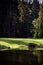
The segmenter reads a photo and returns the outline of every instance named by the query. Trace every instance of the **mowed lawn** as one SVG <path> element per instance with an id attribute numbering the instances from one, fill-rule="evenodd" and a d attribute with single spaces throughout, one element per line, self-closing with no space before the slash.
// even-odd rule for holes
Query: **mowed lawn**
<path id="1" fill-rule="evenodd" d="M 22 38 L 0 38 L 0 45 L 3 45 L 7 47 L 10 47 L 10 49 L 15 49 L 24 50 L 28 50 L 28 44 L 30 43 L 34 43 L 38 45 L 43 44 L 43 39 L 34 39 Z"/>

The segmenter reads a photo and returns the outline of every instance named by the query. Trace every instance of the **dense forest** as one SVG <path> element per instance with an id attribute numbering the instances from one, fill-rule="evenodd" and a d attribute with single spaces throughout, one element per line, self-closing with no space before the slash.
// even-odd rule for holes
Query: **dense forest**
<path id="1" fill-rule="evenodd" d="M 41 5 L 38 0 L 33 0 L 33 3 L 31 3 L 31 0 L 28 2 L 25 1 L 27 0 L 23 1 L 25 0 L 0 0 L 0 37 L 12 37 L 16 38 L 14 37 L 19 38 L 43 38 L 43 1 Z"/>

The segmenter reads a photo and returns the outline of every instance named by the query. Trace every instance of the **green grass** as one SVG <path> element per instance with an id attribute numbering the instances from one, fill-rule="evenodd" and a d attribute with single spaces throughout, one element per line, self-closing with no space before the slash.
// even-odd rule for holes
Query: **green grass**
<path id="1" fill-rule="evenodd" d="M 28 44 L 30 43 L 34 43 L 38 45 L 43 44 L 43 39 L 31 39 L 25 38 L 27 39 L 23 38 L 0 38 L 0 45 L 2 45 L 12 48 L 10 49 L 15 49 L 24 50 L 28 50 Z"/>

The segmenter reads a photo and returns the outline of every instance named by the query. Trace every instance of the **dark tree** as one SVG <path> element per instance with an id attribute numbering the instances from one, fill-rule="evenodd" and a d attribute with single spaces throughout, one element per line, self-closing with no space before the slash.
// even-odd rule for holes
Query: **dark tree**
<path id="1" fill-rule="evenodd" d="M 18 1 L 16 0 L 1 0 L 0 3 L 0 37 L 15 37 L 15 27 L 17 20 L 18 14 L 18 10 L 17 5 L 18 7 Z"/>

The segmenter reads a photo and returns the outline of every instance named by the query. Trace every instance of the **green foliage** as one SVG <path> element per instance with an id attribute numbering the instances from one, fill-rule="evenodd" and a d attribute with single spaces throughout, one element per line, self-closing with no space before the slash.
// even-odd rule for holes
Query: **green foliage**
<path id="1" fill-rule="evenodd" d="M 40 33 L 40 25 L 38 20 L 37 22 L 36 18 L 33 22 L 34 28 L 34 38 L 39 37 Z"/>
<path id="2" fill-rule="evenodd" d="M 42 8 L 41 8 L 38 15 L 40 16 L 36 19 L 35 18 L 33 22 L 34 28 L 34 38 L 38 37 L 36 38 L 38 38 L 42 37 L 43 29 L 43 17 Z M 42 7 L 42 6 L 41 5 L 41 7 Z"/>
<path id="3" fill-rule="evenodd" d="M 22 25 L 21 24 L 21 29 L 23 34 L 21 34 L 27 36 L 25 37 L 30 37 L 31 33 L 32 22 L 31 24 L 32 20 L 32 15 L 31 17 L 32 11 L 32 6 L 30 5 L 31 4 L 23 1 L 19 1 L 18 10 L 19 8 L 19 21 Z M 23 25 L 24 25 L 24 26 L 23 27 Z"/>
<path id="4" fill-rule="evenodd" d="M 42 5 L 41 4 L 39 5 L 39 3 L 38 0 L 33 0 L 33 3 L 31 5 L 30 2 L 31 2 L 31 0 L 29 0 L 30 2 L 26 2 L 27 0 L 24 1 L 24 0 L 8 0 L 7 2 L 6 1 L 3 1 L 0 5 L 1 5 L 1 9 L 0 9 L 0 12 L 1 14 L 0 15 L 1 15 L 1 18 L 0 18 L 0 37 L 17 37 L 17 38 L 19 37 L 19 38 L 23 38 L 24 37 L 25 38 L 33 37 L 36 38 L 36 37 L 39 38 L 39 37 L 43 37 L 43 7 L 42 7 L 43 5 Z M 6 7 L 5 7 L 6 4 Z M 39 9 L 40 6 L 40 9 Z M 4 4 L 4 5 L 3 5 Z M 3 5 L 3 6 L 2 5 Z"/>

